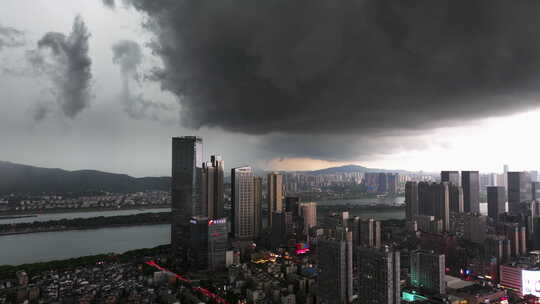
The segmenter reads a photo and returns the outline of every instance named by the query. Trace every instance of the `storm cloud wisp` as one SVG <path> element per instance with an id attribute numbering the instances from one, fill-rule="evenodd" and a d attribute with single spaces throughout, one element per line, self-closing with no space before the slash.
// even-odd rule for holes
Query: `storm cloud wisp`
<path id="1" fill-rule="evenodd" d="M 0 23 L 0 51 L 5 48 L 19 47 L 25 45 L 24 32 L 21 31 L 12 27 L 2 26 Z"/>
<path id="2" fill-rule="evenodd" d="M 92 76 L 91 69 L 92 61 L 89 55 L 89 42 L 90 34 L 84 22 L 80 16 L 77 16 L 74 21 L 72 32 L 68 35 L 56 32 L 50 32 L 44 35 L 38 42 L 38 49 L 28 53 L 27 56 L 34 69 L 39 73 L 49 77 L 53 85 L 51 91 L 56 98 L 64 114 L 68 117 L 73 118 L 83 110 L 89 106 L 92 98 Z"/>
<path id="3" fill-rule="evenodd" d="M 130 86 L 134 82 L 140 86 L 142 78 L 139 69 L 143 61 L 143 54 L 140 46 L 137 42 L 129 40 L 120 40 L 112 46 L 113 56 L 113 62 L 120 66 L 122 75 L 122 89 L 121 98 L 124 105 L 125 112 L 132 118 L 137 119 L 165 120 L 160 113 L 165 112 L 174 111 L 173 108 L 163 103 L 155 102 L 145 99 L 142 94 L 134 94 Z"/>

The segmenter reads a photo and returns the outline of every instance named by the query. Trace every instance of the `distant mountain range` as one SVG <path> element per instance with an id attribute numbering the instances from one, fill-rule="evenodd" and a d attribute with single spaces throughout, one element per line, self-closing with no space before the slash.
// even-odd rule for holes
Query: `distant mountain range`
<path id="1" fill-rule="evenodd" d="M 111 173 L 93 170 L 84 170 L 70 171 L 59 169 L 44 168 L 0 161 L 0 194 L 21 193 L 73 193 L 91 191 L 104 191 L 120 193 L 123 192 L 135 192 L 149 190 L 158 190 L 169 191 L 171 177 L 150 177 L 136 178 L 128 175 Z M 302 171 L 302 172 L 316 175 L 341 173 L 350 172 L 392 172 L 403 173 L 408 171 L 398 170 L 374 169 L 356 165 L 345 165 L 347 166 L 334 167 L 311 171 Z M 268 172 L 257 170 L 256 175 L 262 175 Z M 226 176 L 225 182 L 230 182 L 230 176 Z M 228 175 L 227 171 L 224 175 Z"/>
<path id="2" fill-rule="evenodd" d="M 401 170 L 395 170 L 381 169 L 369 168 L 357 165 L 344 165 L 346 166 L 333 167 L 312 171 L 308 171 L 309 173 L 317 175 L 330 174 L 344 173 L 351 172 L 383 172 L 402 173 L 406 173 L 409 171 Z"/>
<path id="3" fill-rule="evenodd" d="M 151 177 L 137 178 L 122 174 L 117 174 L 91 170 L 84 170 L 70 171 L 58 169 L 43 168 L 0 161 L 0 194 L 21 193 L 74 193 L 88 191 L 131 192 L 135 192 L 147 190 L 164 190 L 168 191 L 170 187 L 170 177 Z"/>

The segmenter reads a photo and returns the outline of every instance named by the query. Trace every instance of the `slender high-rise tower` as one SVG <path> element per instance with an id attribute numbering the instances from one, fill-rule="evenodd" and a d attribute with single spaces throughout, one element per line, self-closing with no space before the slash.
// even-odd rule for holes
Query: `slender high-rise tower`
<path id="1" fill-rule="evenodd" d="M 464 212 L 478 213 L 480 212 L 479 207 L 479 190 L 480 192 L 479 183 L 479 171 L 462 171 L 462 183 L 463 192 Z"/>
<path id="2" fill-rule="evenodd" d="M 318 241 L 318 245 L 319 267 L 321 271 L 318 277 L 318 285 L 319 297 L 326 303 L 345 304 L 351 302 L 353 294 L 353 261 L 352 232 L 345 230 L 340 233 L 336 239 L 322 239 Z"/>
<path id="3" fill-rule="evenodd" d="M 517 215 L 520 211 L 520 203 L 532 200 L 532 188 L 530 175 L 526 172 L 508 172 L 507 178 L 508 192 L 508 203 L 509 213 Z"/>
<path id="4" fill-rule="evenodd" d="M 450 209 L 451 212 L 457 213 L 461 213 L 464 211 L 463 192 L 463 188 L 457 185 L 455 185 L 451 183 L 449 186 Z"/>
<path id="5" fill-rule="evenodd" d="M 307 236 L 309 236 L 310 229 L 317 226 L 317 203 L 313 202 L 303 202 L 305 203 L 300 203 L 299 208 L 299 216 L 302 217 L 303 227 L 303 233 Z"/>
<path id="6" fill-rule="evenodd" d="M 185 247 L 189 239 L 189 222 L 192 217 L 200 215 L 201 211 L 200 186 L 200 179 L 202 171 L 203 155 L 203 142 L 201 138 L 193 136 L 186 136 L 172 138 L 172 168 L 171 191 L 172 210 L 171 235 L 171 242 L 173 250 L 179 259 L 185 259 Z"/>
<path id="7" fill-rule="evenodd" d="M 211 155 L 211 161 L 212 165 L 215 171 L 214 174 L 214 203 L 213 201 L 214 207 L 214 211 L 213 218 L 220 218 L 224 217 L 224 162 L 220 155 Z"/>
<path id="8" fill-rule="evenodd" d="M 372 218 L 364 220 L 360 221 L 359 225 L 360 233 L 359 231 L 360 240 L 360 244 L 362 247 L 373 248 L 381 248 L 381 228 L 380 221 L 377 221 Z"/>
<path id="9" fill-rule="evenodd" d="M 419 195 L 418 182 L 414 181 L 407 181 L 405 187 L 405 194 L 406 214 L 406 218 L 409 222 L 415 217 L 413 216 L 419 215 Z"/>
<path id="10" fill-rule="evenodd" d="M 359 298 L 363 304 L 401 304 L 400 274 L 400 255 L 399 251 L 394 251 L 388 248 L 380 249 L 360 247 L 355 248 L 357 255 L 359 290 Z"/>
<path id="11" fill-rule="evenodd" d="M 262 230 L 262 178 L 257 176 L 255 177 L 254 178 L 254 196 L 255 210 L 254 214 L 255 226 L 255 235 L 258 236 Z"/>
<path id="12" fill-rule="evenodd" d="M 419 214 L 426 215 L 430 215 L 434 216 L 439 220 L 443 220 L 443 231 L 449 231 L 450 227 L 450 218 L 449 214 L 450 208 L 449 183 L 445 182 L 437 183 L 419 182 L 418 188 Z"/>
<path id="13" fill-rule="evenodd" d="M 505 211 L 506 194 L 505 187 L 501 186 L 488 186 L 487 189 L 487 194 L 488 216 L 497 222 L 499 218 L 499 215 L 504 213 Z"/>
<path id="14" fill-rule="evenodd" d="M 247 240 L 252 239 L 256 236 L 255 219 L 255 192 L 253 171 L 251 167 L 247 166 L 245 167 L 233 168 L 231 171 L 231 184 L 232 204 L 233 234 L 235 238 Z"/>
<path id="15" fill-rule="evenodd" d="M 224 195 L 223 162 L 220 156 L 213 155 L 210 162 L 203 163 L 201 177 L 201 215 L 210 219 L 215 219 L 222 218 L 224 214 Z"/>
<path id="16" fill-rule="evenodd" d="M 283 176 L 280 174 L 275 172 L 268 174 L 267 179 L 267 188 L 268 196 L 267 194 L 268 206 L 268 226 L 271 227 L 272 225 L 272 213 L 277 212 L 282 212 L 283 210 Z"/>

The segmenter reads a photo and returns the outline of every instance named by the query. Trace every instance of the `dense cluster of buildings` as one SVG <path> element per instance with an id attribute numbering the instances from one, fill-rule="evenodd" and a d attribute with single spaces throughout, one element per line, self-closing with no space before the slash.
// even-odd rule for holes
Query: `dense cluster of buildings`
<path id="1" fill-rule="evenodd" d="M 316 225 L 316 203 L 300 202 L 297 197 L 284 197 L 283 175 L 276 173 L 269 173 L 266 179 L 267 184 L 263 185 L 263 179 L 255 175 L 252 168 L 248 166 L 231 169 L 231 209 L 229 218 L 224 215 L 224 169 L 223 160 L 217 155 L 211 156 L 211 162 L 205 162 L 202 139 L 197 137 L 173 137 L 173 159 L 171 196 L 172 200 L 172 219 L 171 244 L 179 265 L 186 269 L 209 270 L 217 270 L 226 268 L 226 256 L 236 252 L 245 256 L 256 240 L 263 239 L 262 244 L 275 248 L 306 241 L 309 236 L 310 229 Z M 265 209 L 263 205 L 263 189 L 266 189 Z M 266 217 L 263 213 L 263 208 L 266 212 Z"/>
<path id="2" fill-rule="evenodd" d="M 350 171 L 352 172 L 330 173 L 323 174 L 319 173 L 293 172 L 285 173 L 284 176 L 286 190 L 290 193 L 296 193 L 316 191 L 323 191 L 337 187 L 349 187 L 357 189 L 361 189 L 364 193 L 375 194 L 395 195 L 403 192 L 405 182 L 410 178 L 410 176 L 396 173 L 382 172 L 368 172 Z"/>
<path id="3" fill-rule="evenodd" d="M 203 161 L 202 139 L 195 137 L 173 138 L 173 185 L 172 189 L 173 221 L 171 234 L 175 257 L 182 267 L 203 270 L 219 270 L 229 266 L 228 255 L 238 258 L 238 264 L 250 263 L 250 257 L 262 250 L 292 253 L 295 248 L 309 248 L 314 256 L 316 290 L 311 297 L 299 299 L 294 293 L 294 288 L 285 288 L 276 296 L 269 298 L 267 292 L 257 292 L 255 297 L 251 288 L 240 288 L 239 293 L 246 301 L 256 303 L 384 303 L 392 304 L 407 302 L 424 303 L 487 303 L 506 303 L 509 291 L 498 286 L 498 265 L 527 254 L 528 236 L 525 223 L 512 221 L 512 214 L 498 213 L 492 230 L 488 229 L 492 222 L 480 214 L 480 174 L 475 171 L 454 172 L 446 171 L 441 173 L 441 182 L 421 181 L 407 181 L 406 188 L 407 231 L 384 232 L 383 225 L 379 220 L 350 217 L 348 212 L 335 213 L 317 220 L 316 203 L 304 203 L 295 197 L 288 197 L 283 175 L 276 173 L 267 174 L 265 186 L 249 165 L 231 169 L 231 213 L 229 217 L 220 217 L 223 197 L 217 189 L 223 166 L 222 160 L 214 155 L 208 163 Z M 395 191 L 399 176 L 391 173 L 364 174 L 364 182 L 376 185 L 378 191 Z M 492 194 L 488 205 L 500 207 L 502 196 Z M 514 191 L 514 173 L 509 172 L 509 192 Z M 525 195 L 522 190 L 519 197 L 521 207 Z M 213 174 L 207 174 L 204 168 L 213 168 Z M 211 201 L 206 193 L 215 193 Z M 526 188 L 527 182 L 516 183 Z M 296 268 L 292 273 L 297 275 L 301 272 Z M 475 250 L 484 250 L 477 257 Z M 519 293 L 509 293 L 519 298 Z M 504 247 L 498 251 L 497 244 Z M 266 195 L 261 194 L 266 187 Z"/>
<path id="4" fill-rule="evenodd" d="M 540 185 L 531 172 L 507 172 L 503 180 L 504 184 L 486 185 L 487 214 L 481 213 L 479 194 L 481 190 L 479 173 L 475 171 L 442 171 L 440 182 L 423 182 L 409 181 L 406 185 L 406 214 L 408 230 L 418 236 L 422 247 L 426 247 L 432 250 L 433 254 L 438 255 L 438 264 L 431 273 L 462 276 L 471 281 L 479 281 L 503 288 L 509 295 L 500 297 L 505 300 L 509 297 L 514 301 L 537 301 L 540 291 L 534 284 L 540 283 L 539 259 L 536 250 L 540 249 L 540 214 L 538 210 L 540 203 L 537 199 L 537 190 Z M 410 283 L 421 282 L 417 294 L 428 284 L 440 281 L 430 277 L 419 278 L 413 270 L 415 265 L 411 254 Z M 444 295 L 445 284 L 436 290 L 430 286 L 431 296 Z M 491 299 L 485 303 L 499 303 Z"/>
<path id="5" fill-rule="evenodd" d="M 505 172 L 504 185 L 493 179 L 486 187 L 487 215 L 481 213 L 482 175 L 475 171 L 442 171 L 439 179 L 408 176 L 405 180 L 395 173 L 370 173 L 342 177 L 349 182 L 360 182 L 376 193 L 398 193 L 402 181 L 405 192 L 406 217 L 404 221 L 385 221 L 351 216 L 347 211 L 317 216 L 317 204 L 289 195 L 289 176 L 272 171 L 263 178 L 255 175 L 253 168 L 246 166 L 231 169 L 230 209 L 225 210 L 224 163 L 220 156 L 214 155 L 206 162 L 202 139 L 197 137 L 178 137 L 172 139 L 171 230 L 171 269 L 210 280 L 225 276 L 224 280 L 213 286 L 213 292 L 236 303 L 331 304 L 359 303 L 376 304 L 420 303 L 463 304 L 489 303 L 496 304 L 519 303 L 537 303 L 540 294 L 540 247 L 540 184 L 527 172 Z M 154 280 L 114 270 L 107 280 L 123 281 L 131 277 L 127 293 L 132 292 L 155 299 L 157 295 L 167 296 L 159 301 L 170 303 L 212 302 L 207 298 L 179 293 L 181 284 L 175 288 L 155 285 L 175 277 L 169 272 L 156 272 Z M 118 290 L 116 283 L 106 281 L 111 290 Z M 44 288 L 39 288 L 43 297 Z"/>
<path id="6" fill-rule="evenodd" d="M 31 277 L 24 271 L 18 272 L 16 278 L 12 280 L 0 280 L 0 303 L 117 303 L 121 301 L 126 301 L 132 303 L 179 303 L 181 298 L 183 303 L 199 303 L 199 301 L 186 301 L 190 298 L 195 298 L 194 294 L 190 296 L 181 290 L 170 288 L 165 283 L 169 277 L 160 272 L 152 273 L 144 273 L 138 265 L 134 263 L 101 262 L 92 265 L 77 267 L 73 269 L 44 271 Z M 176 300 L 169 302 L 171 298 Z"/>

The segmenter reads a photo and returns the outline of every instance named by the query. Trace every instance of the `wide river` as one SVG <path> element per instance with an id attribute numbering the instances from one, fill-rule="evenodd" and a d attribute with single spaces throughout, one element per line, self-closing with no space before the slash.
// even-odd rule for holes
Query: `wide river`
<path id="1" fill-rule="evenodd" d="M 102 253 L 120 253 L 130 250 L 142 248 L 148 248 L 170 243 L 170 224 L 155 225 L 68 231 L 38 233 L 0 236 L 0 265 L 14 265 L 71 258 Z M 23 222 L 42 221 L 66 218 L 76 218 L 135 214 L 147 212 L 165 212 L 171 210 L 167 208 L 160 209 L 107 211 L 101 212 L 81 212 L 54 214 L 45 214 L 31 218 L 9 219 L 0 220 L 0 224 Z M 388 219 L 401 219 L 405 218 L 404 209 L 392 209 L 388 210 L 354 210 L 350 216 L 359 216 L 363 218 Z M 396 200 L 368 199 L 320 201 L 320 205 L 367 204 L 377 203 L 398 204 L 403 204 L 403 198 L 397 198 Z M 485 204 L 481 204 L 481 211 L 485 211 Z"/>

